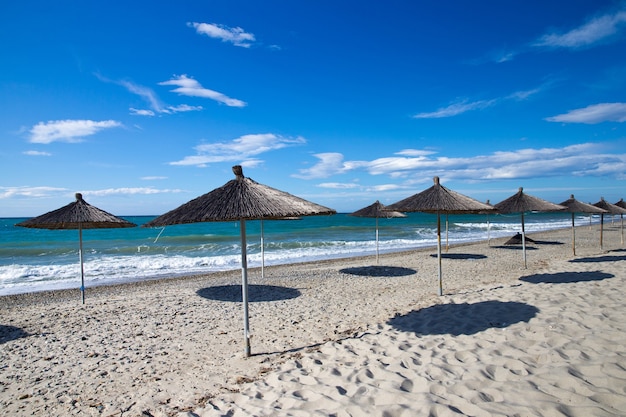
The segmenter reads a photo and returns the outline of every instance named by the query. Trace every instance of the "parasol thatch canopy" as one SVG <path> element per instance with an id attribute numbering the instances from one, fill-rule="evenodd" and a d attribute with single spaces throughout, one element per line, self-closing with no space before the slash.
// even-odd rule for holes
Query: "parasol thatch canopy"
<path id="1" fill-rule="evenodd" d="M 387 210 L 385 206 L 377 200 L 372 204 L 368 206 L 358 210 L 348 215 L 359 217 L 376 218 L 376 230 L 375 234 L 376 240 L 376 259 L 377 265 L 379 260 L 379 236 L 378 219 L 382 217 L 383 218 L 403 218 L 408 216 L 400 212 L 396 211 Z"/>
<path id="2" fill-rule="evenodd" d="M 243 177 L 242 166 L 233 166 L 233 171 L 236 177 L 224 185 L 154 219 L 143 226 L 150 227 L 201 222 L 215 222 L 241 220 L 282 219 L 289 217 L 298 217 L 312 215 L 335 214 L 335 210 L 316 204 L 290 194 L 265 185 L 260 184 L 249 178 Z"/>
<path id="3" fill-rule="evenodd" d="M 236 178 L 228 182 L 223 186 L 186 203 L 144 224 L 143 227 L 151 227 L 201 222 L 240 221 L 241 246 L 242 296 L 244 315 L 244 329 L 245 355 L 250 357 L 250 339 L 248 309 L 248 292 L 245 220 L 262 220 L 281 219 L 314 215 L 325 215 L 336 214 L 335 210 L 316 204 L 282 191 L 258 183 L 244 176 L 241 165 L 231 167 Z"/>
<path id="4" fill-rule="evenodd" d="M 439 177 L 434 177 L 434 185 L 423 191 L 386 207 L 390 210 L 405 212 L 446 213 L 451 214 L 492 213 L 496 211 L 494 207 L 449 189 L 441 185 Z"/>
<path id="5" fill-rule="evenodd" d="M 608 212 L 605 209 L 589 204 L 575 200 L 573 193 L 569 199 L 558 204 L 567 208 L 564 211 L 574 213 L 578 213 L 599 214 Z"/>
<path id="6" fill-rule="evenodd" d="M 439 283 L 438 294 L 443 296 L 442 279 L 441 254 L 441 227 L 440 214 L 476 214 L 480 213 L 497 212 L 494 207 L 480 202 L 457 192 L 451 190 L 441 185 L 439 177 L 435 175 L 433 186 L 421 192 L 393 204 L 387 206 L 387 210 L 392 210 L 404 212 L 414 212 L 437 213 L 437 253 L 439 267 L 438 272 Z"/>
<path id="7" fill-rule="evenodd" d="M 388 210 L 385 205 L 381 203 L 377 200 L 372 204 L 368 206 L 349 214 L 352 216 L 358 217 L 379 218 L 399 218 L 406 217 L 406 215 L 398 211 Z"/>
<path id="8" fill-rule="evenodd" d="M 572 245 L 573 255 L 576 255 L 575 248 L 575 213 L 602 214 L 608 212 L 603 209 L 590 204 L 584 203 L 579 201 L 575 199 L 573 193 L 569 199 L 562 202 L 559 205 L 566 207 L 566 211 L 571 213 L 572 217 Z"/>
<path id="9" fill-rule="evenodd" d="M 60 208 L 16 224 L 16 226 L 31 228 L 48 229 L 52 230 L 61 229 L 86 229 L 109 228 L 121 228 L 134 227 L 137 225 L 127 221 L 89 204 L 84 200 L 81 193 L 75 193 L 76 201 Z"/>
<path id="10" fill-rule="evenodd" d="M 540 212 L 549 212 L 562 211 L 566 210 L 566 207 L 552 203 L 542 199 L 524 193 L 522 187 L 520 187 L 517 193 L 506 199 L 496 204 L 495 207 L 501 214 L 520 213 L 521 215 L 522 240 L 524 267 L 527 268 L 526 255 L 524 213 L 529 211 Z"/>
<path id="11" fill-rule="evenodd" d="M 518 213 L 531 212 L 529 211 L 544 212 L 563 211 L 567 208 L 530 195 L 523 192 L 523 188 L 521 186 L 517 193 L 506 199 L 498 203 L 494 207 L 502 214 Z"/>
<path id="12" fill-rule="evenodd" d="M 626 209 L 626 203 L 622 197 L 619 201 L 614 204 L 615 205 L 621 208 Z"/>
<path id="13" fill-rule="evenodd" d="M 84 201 L 81 193 L 75 193 L 76 201 L 58 209 L 16 224 L 21 227 L 56 230 L 61 229 L 79 229 L 79 257 L 81 276 L 81 293 L 82 303 L 85 304 L 85 289 L 84 280 L 82 230 L 87 229 L 118 228 L 136 227 L 136 224 L 127 221 L 91 205 Z"/>
<path id="14" fill-rule="evenodd" d="M 626 209 L 623 208 L 615 204 L 610 203 L 606 201 L 602 196 L 601 200 L 593 205 L 594 206 L 603 209 L 608 214 L 626 214 Z"/>

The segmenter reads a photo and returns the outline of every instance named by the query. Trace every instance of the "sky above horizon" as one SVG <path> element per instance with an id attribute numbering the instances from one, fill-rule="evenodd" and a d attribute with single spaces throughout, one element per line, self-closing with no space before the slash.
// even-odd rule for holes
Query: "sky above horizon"
<path id="1" fill-rule="evenodd" d="M 0 217 L 36 216 L 73 202 L 75 192 L 81 192 L 88 203 L 117 215 L 159 215 L 233 180 L 232 165 L 242 165 L 245 177 L 342 212 L 352 212 L 375 202 L 391 204 L 430 187 L 436 175 L 447 188 L 495 205 L 523 187 L 526 193 L 557 203 L 574 196 L 592 204 L 603 198 L 612 203 L 626 197 L 626 1 L 390 1 L 158 1 L 111 2 L 27 1 L 0 4 L 0 49 L 4 64 L 0 74 Z"/>

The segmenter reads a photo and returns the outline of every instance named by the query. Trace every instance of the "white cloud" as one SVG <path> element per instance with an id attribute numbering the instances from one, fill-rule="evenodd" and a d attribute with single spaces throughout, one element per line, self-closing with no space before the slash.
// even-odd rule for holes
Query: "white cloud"
<path id="1" fill-rule="evenodd" d="M 165 111 L 164 106 L 159 99 L 156 93 L 151 89 L 147 87 L 136 84 L 125 80 L 117 82 L 117 83 L 125 87 L 128 91 L 141 97 L 149 103 L 151 109 L 152 109 L 156 112 L 161 113 Z"/>
<path id="2" fill-rule="evenodd" d="M 139 178 L 142 180 L 149 181 L 160 180 L 164 180 L 168 178 L 169 177 L 161 176 L 146 176 Z"/>
<path id="3" fill-rule="evenodd" d="M 21 197 L 34 197 L 38 198 L 47 197 L 54 195 L 57 195 L 61 192 L 67 192 L 67 189 L 61 188 L 40 186 L 38 187 L 0 187 L 0 199 L 6 198 Z"/>
<path id="4" fill-rule="evenodd" d="M 622 177 L 626 171 L 626 155 L 602 153 L 600 145 L 585 143 L 560 148 L 524 149 L 506 152 L 495 152 L 491 154 L 462 158 L 453 158 L 442 156 L 432 156 L 430 151 L 422 154 L 417 150 L 415 157 L 399 156 L 382 157 L 369 161 L 344 161 L 344 156 L 339 153 L 326 153 L 314 155 L 319 161 L 313 167 L 299 171 L 294 177 L 306 179 L 325 178 L 358 170 L 366 171 L 371 175 L 386 175 L 392 178 L 411 178 L 411 181 L 420 181 L 424 178 L 430 178 L 435 175 L 449 179 L 457 179 L 473 181 L 500 179 L 529 178 L 541 176 L 578 175 L 605 175 L 609 172 L 618 177 Z M 403 153 L 409 153 L 406 149 Z"/>
<path id="5" fill-rule="evenodd" d="M 232 107 L 244 107 L 248 104 L 243 101 L 229 97 L 216 91 L 204 88 L 199 82 L 192 78 L 190 78 L 185 75 L 181 75 L 170 80 L 158 83 L 161 85 L 173 85 L 178 87 L 170 91 L 182 95 L 195 97 L 208 98 Z"/>
<path id="6" fill-rule="evenodd" d="M 155 115 L 155 112 L 151 110 L 143 109 L 141 109 L 129 108 L 131 115 L 145 116 L 149 116 L 151 117 Z"/>
<path id="7" fill-rule="evenodd" d="M 607 14 L 593 19 L 581 26 L 565 33 L 551 33 L 541 36 L 533 45 L 539 47 L 562 48 L 570 48 L 574 49 L 593 45 L 610 37 L 617 34 L 625 27 L 626 19 L 626 11 L 620 11 L 614 14 Z"/>
<path id="8" fill-rule="evenodd" d="M 453 117 L 470 111 L 486 109 L 504 101 L 514 100 L 515 101 L 522 101 L 542 91 L 545 87 L 539 87 L 534 89 L 517 91 L 503 97 L 486 100 L 469 101 L 468 99 L 458 100 L 447 106 L 438 109 L 432 112 L 424 112 L 414 115 L 413 118 L 422 119 L 429 119 Z"/>
<path id="9" fill-rule="evenodd" d="M 347 172 L 357 167 L 359 163 L 355 162 L 345 164 L 343 154 L 339 153 L 320 153 L 313 155 L 320 161 L 311 168 L 299 170 L 299 174 L 292 175 L 297 178 L 307 179 L 320 178 L 325 178 L 330 176 Z"/>
<path id="10" fill-rule="evenodd" d="M 150 187 L 145 188 L 143 187 L 137 187 L 135 188 L 117 188 L 98 190 L 84 191 L 82 195 L 89 196 L 100 196 L 123 195 L 148 195 L 159 194 L 180 193 L 186 191 L 179 189 L 157 189 Z"/>
<path id="11" fill-rule="evenodd" d="M 415 118 L 422 119 L 443 118 L 455 116 L 469 111 L 480 110 L 491 106 L 495 104 L 497 100 L 482 100 L 471 102 L 466 101 L 468 100 L 464 100 L 450 104 L 446 107 L 440 108 L 433 112 L 427 112 L 419 113 L 413 116 Z"/>
<path id="12" fill-rule="evenodd" d="M 552 122 L 577 123 L 594 124 L 605 122 L 626 122 L 626 103 L 618 103 L 602 103 L 588 106 L 583 108 L 572 110 L 564 114 L 546 118 L 545 120 Z"/>
<path id="13" fill-rule="evenodd" d="M 241 162 L 241 164 L 249 167 L 259 165 L 262 161 L 251 157 L 267 152 L 284 148 L 290 146 L 299 145 L 307 142 L 303 137 L 288 138 L 273 134 L 268 133 L 266 134 L 256 134 L 244 135 L 229 142 L 206 143 L 199 145 L 195 148 L 197 155 L 187 156 L 182 160 L 169 163 L 172 165 L 189 165 L 204 166 L 211 163 L 234 161 Z"/>
<path id="14" fill-rule="evenodd" d="M 174 113 L 185 112 L 195 111 L 199 111 L 203 109 L 203 107 L 201 106 L 192 106 L 185 104 L 180 104 L 182 105 L 174 106 L 168 106 L 168 110 L 169 110 Z"/>
<path id="15" fill-rule="evenodd" d="M 95 134 L 102 130 L 122 126 L 120 122 L 111 120 L 103 121 L 81 120 L 59 120 L 57 121 L 41 122 L 31 128 L 30 133 L 30 142 L 35 143 L 48 144 L 56 141 L 74 143 L 82 141 L 82 138 Z"/>
<path id="16" fill-rule="evenodd" d="M 322 188 L 335 189 L 351 189 L 360 188 L 360 185 L 355 183 L 343 183 L 333 182 L 330 182 L 326 183 L 322 183 L 318 184 L 318 187 Z"/>
<path id="17" fill-rule="evenodd" d="M 51 156 L 52 154 L 48 152 L 39 151 L 29 150 L 31 151 L 27 151 L 23 152 L 24 155 L 33 156 Z"/>
<path id="18" fill-rule="evenodd" d="M 189 22 L 187 25 L 194 28 L 198 34 L 206 35 L 212 38 L 219 39 L 225 42 L 229 42 L 240 47 L 249 48 L 255 40 L 255 36 L 253 34 L 245 32 L 242 28 L 238 27 L 233 28 L 223 25 L 208 23 Z"/>

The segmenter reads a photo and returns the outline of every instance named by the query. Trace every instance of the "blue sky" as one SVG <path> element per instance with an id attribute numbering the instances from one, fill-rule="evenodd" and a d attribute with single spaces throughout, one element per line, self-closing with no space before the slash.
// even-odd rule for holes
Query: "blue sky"
<path id="1" fill-rule="evenodd" d="M 232 180 L 231 166 L 241 163 L 248 178 L 343 212 L 354 211 L 378 200 L 388 205 L 430 187 L 436 174 L 444 186 L 482 201 L 497 203 L 523 187 L 527 193 L 558 203 L 574 194 L 578 200 L 594 203 L 602 197 L 613 203 L 626 196 L 626 3 L 622 1 L 306 1 L 54 1 L 25 1 L 0 4 L 0 141 L 0 217 L 35 216 L 70 203 L 75 192 L 82 192 L 87 202 L 118 215 L 161 214 Z"/>

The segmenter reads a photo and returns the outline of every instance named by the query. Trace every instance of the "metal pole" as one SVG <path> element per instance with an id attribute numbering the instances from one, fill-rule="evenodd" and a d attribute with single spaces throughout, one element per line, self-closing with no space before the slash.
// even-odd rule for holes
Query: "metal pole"
<path id="1" fill-rule="evenodd" d="M 438 244 L 437 248 L 438 264 L 438 278 L 439 282 L 438 295 L 441 296 L 443 295 L 442 282 L 442 265 L 441 256 L 442 258 L 441 249 L 441 226 L 440 215 L 441 214 L 437 213 L 437 228 Z"/>
<path id="2" fill-rule="evenodd" d="M 245 226 L 245 220 L 241 218 L 240 223 L 241 245 L 242 282 L 242 297 L 244 316 L 244 330 L 245 352 L 245 356 L 247 357 L 251 356 L 250 347 L 249 317 L 248 310 L 248 290 L 247 267 L 246 231 Z"/>
<path id="3" fill-rule="evenodd" d="M 575 213 L 572 213 L 572 248 L 574 257 L 576 255 L 575 246 L 575 221 L 574 216 L 575 218 Z"/>
<path id="4" fill-rule="evenodd" d="M 603 229 L 604 219 L 604 215 L 605 214 L 601 213 L 600 231 L 600 245 L 601 251 L 603 248 Z"/>
<path id="5" fill-rule="evenodd" d="M 525 231 L 524 216 L 524 212 L 522 212 L 521 215 L 522 236 L 523 259 L 524 263 L 524 268 L 527 268 L 526 246 Z"/>
<path id="6" fill-rule="evenodd" d="M 85 304 L 85 289 L 84 278 L 83 255 L 83 251 L 82 228 L 82 224 L 79 223 L 79 256 L 80 262 L 81 284 L 81 294 L 82 304 Z"/>

